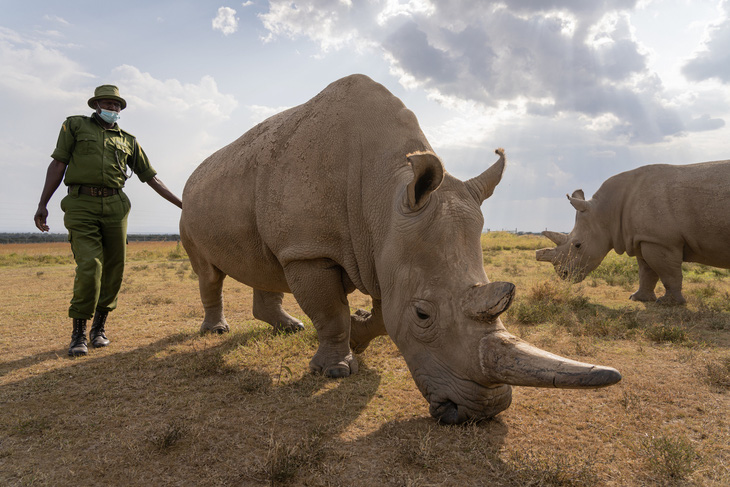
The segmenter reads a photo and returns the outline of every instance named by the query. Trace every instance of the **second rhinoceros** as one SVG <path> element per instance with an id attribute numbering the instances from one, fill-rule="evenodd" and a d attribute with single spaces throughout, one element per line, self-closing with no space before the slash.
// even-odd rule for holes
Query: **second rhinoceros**
<path id="1" fill-rule="evenodd" d="M 334 82 L 307 103 L 272 116 L 205 160 L 190 177 L 183 192 L 184 205 L 180 226 L 182 240 L 198 278 L 205 313 L 201 331 L 228 331 L 223 311 L 222 284 L 227 275 L 254 288 L 253 315 L 281 331 L 297 331 L 303 324 L 282 309 L 283 293 L 292 293 L 315 327 L 320 342 L 309 369 L 335 378 L 357 372 L 356 352 L 363 351 L 372 338 L 388 333 L 401 352 L 419 389 L 430 404 L 431 415 L 448 424 L 490 417 L 510 406 L 512 385 L 577 388 L 602 387 L 621 380 L 617 370 L 572 361 L 541 351 L 507 333 L 498 316 L 510 306 L 515 288 L 511 283 L 489 281 L 484 271 L 480 237 L 484 221 L 479 207 L 500 181 L 506 160 L 501 150 L 499 160 L 482 174 L 464 183 L 447 173 L 424 136 L 413 113 L 381 85 L 362 75 L 353 75 Z M 356 289 L 372 297 L 372 311 L 350 314 L 347 296 Z"/>
<path id="2" fill-rule="evenodd" d="M 639 268 L 639 289 L 629 298 L 638 301 L 656 301 L 661 304 L 681 304 L 685 302 L 682 292 L 682 262 L 695 262 L 717 267 L 730 268 L 730 160 L 684 165 L 649 165 L 621 173 L 606 180 L 590 200 L 586 200 L 583 191 L 577 190 L 567 198 L 576 210 L 575 226 L 569 234 L 547 231 L 542 233 L 556 243 L 558 247 L 538 250 L 536 254 L 537 260 L 551 262 L 560 276 L 580 281 L 600 264 L 610 250 L 636 257 Z M 657 300 L 654 289 L 659 279 L 667 291 Z"/>

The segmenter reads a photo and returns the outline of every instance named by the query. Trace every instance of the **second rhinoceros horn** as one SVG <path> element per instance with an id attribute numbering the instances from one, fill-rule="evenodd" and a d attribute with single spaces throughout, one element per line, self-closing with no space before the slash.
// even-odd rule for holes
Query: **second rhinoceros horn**
<path id="1" fill-rule="evenodd" d="M 482 371 L 491 382 L 521 386 L 565 388 L 595 388 L 608 386 L 621 381 L 621 375 L 616 369 L 574 361 L 539 349 L 503 330 L 497 330 L 482 338 L 479 347 L 480 362 Z"/>
<path id="2" fill-rule="evenodd" d="M 550 231 L 546 230 L 541 233 L 557 245 L 561 245 L 568 240 L 568 235 L 558 232 Z"/>
<path id="3" fill-rule="evenodd" d="M 486 322 L 491 322 L 509 307 L 515 294 L 515 288 L 514 284 L 507 282 L 494 282 L 475 286 L 466 292 L 462 301 L 462 308 L 466 316 L 477 321 Z"/>
<path id="4" fill-rule="evenodd" d="M 506 161 L 504 149 L 500 148 L 494 151 L 500 156 L 499 160 L 480 175 L 465 182 L 467 187 L 471 193 L 477 200 L 480 204 L 492 195 L 495 188 L 500 181 L 504 171 Z"/>

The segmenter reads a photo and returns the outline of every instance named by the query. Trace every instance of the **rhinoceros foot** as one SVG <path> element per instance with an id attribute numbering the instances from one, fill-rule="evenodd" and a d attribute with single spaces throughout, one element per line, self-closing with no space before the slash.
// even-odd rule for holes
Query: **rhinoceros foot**
<path id="1" fill-rule="evenodd" d="M 655 302 L 657 299 L 655 293 L 652 291 L 643 291 L 639 290 L 632 294 L 629 299 L 633 301 L 642 302 Z"/>
<path id="2" fill-rule="evenodd" d="M 338 361 L 328 360 L 325 353 L 317 352 L 310 362 L 309 366 L 312 373 L 321 374 L 331 378 L 343 378 L 358 372 L 358 362 L 352 353 L 348 353 L 344 359 Z"/>
<path id="3" fill-rule="evenodd" d="M 380 302 L 375 300 L 372 313 L 362 309 L 358 309 L 351 315 L 350 342 L 350 347 L 353 352 L 357 354 L 362 353 L 369 345 L 374 338 L 387 334 L 380 310 Z"/>
<path id="4" fill-rule="evenodd" d="M 305 328 L 303 323 L 298 321 L 290 321 L 292 322 L 278 323 L 273 326 L 274 334 L 292 334 L 297 333 L 301 331 Z"/>
<path id="5" fill-rule="evenodd" d="M 353 352 L 358 354 L 363 352 L 368 346 L 373 337 L 369 336 L 367 328 L 367 320 L 371 317 L 371 313 L 362 309 L 357 309 L 351 317 L 350 343 L 350 347 Z"/>
<path id="6" fill-rule="evenodd" d="M 219 321 L 214 323 L 204 321 L 201 326 L 200 331 L 201 334 L 213 333 L 217 334 L 221 334 L 229 332 L 230 328 L 227 322 L 223 319 Z"/>
<path id="7" fill-rule="evenodd" d="M 686 304 L 686 301 L 681 294 L 678 296 L 670 293 L 666 293 L 665 295 L 656 300 L 656 304 L 664 306 L 677 306 Z"/>

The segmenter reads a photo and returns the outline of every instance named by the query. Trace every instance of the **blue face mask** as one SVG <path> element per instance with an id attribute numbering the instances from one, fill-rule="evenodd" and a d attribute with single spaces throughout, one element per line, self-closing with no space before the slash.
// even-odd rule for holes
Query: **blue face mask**
<path id="1" fill-rule="evenodd" d="M 98 113 L 101 119 L 107 123 L 112 124 L 116 123 L 121 117 L 119 112 L 100 109 L 100 113 Z"/>

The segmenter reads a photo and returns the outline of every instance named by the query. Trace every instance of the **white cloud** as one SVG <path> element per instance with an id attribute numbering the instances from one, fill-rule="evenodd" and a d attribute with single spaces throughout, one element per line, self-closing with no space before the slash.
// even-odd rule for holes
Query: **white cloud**
<path id="1" fill-rule="evenodd" d="M 708 26 L 705 40 L 700 51 L 684 65 L 682 72 L 690 80 L 698 81 L 712 79 L 717 79 L 726 84 L 730 84 L 730 0 L 725 0 L 720 3 L 723 14 L 720 19 Z"/>
<path id="2" fill-rule="evenodd" d="M 374 8 L 378 2 L 360 2 L 354 3 L 338 0 L 307 0 L 294 3 L 286 0 L 269 0 L 269 12 L 258 15 L 269 34 L 263 40 L 271 41 L 280 36 L 295 38 L 308 38 L 319 44 L 324 52 L 349 46 L 361 50 L 376 46 L 373 41 L 362 35 L 361 31 L 369 29 L 368 22 L 372 22 L 376 11 Z"/>
<path id="3" fill-rule="evenodd" d="M 155 78 L 149 73 L 143 73 L 138 68 L 128 65 L 123 65 L 114 69 L 112 73 L 113 77 L 120 86 L 124 86 L 124 91 L 129 94 L 129 100 L 133 100 L 138 107 L 164 112 L 169 116 L 180 118 L 196 117 L 211 120 L 227 120 L 238 104 L 235 97 L 220 92 L 214 79 L 209 76 L 203 76 L 199 83 L 183 83 L 176 79 L 160 80 Z"/>
<path id="4" fill-rule="evenodd" d="M 65 25 L 70 25 L 70 23 L 63 18 L 58 16 L 52 15 L 44 15 L 44 20 L 46 20 L 59 23 Z"/>
<path id="5" fill-rule="evenodd" d="M 292 107 L 273 107 L 258 105 L 249 105 L 247 107 L 251 114 L 251 120 L 257 123 L 262 121 L 276 114 L 286 110 Z"/>
<path id="6" fill-rule="evenodd" d="M 568 112 L 587 119 L 587 125 L 609 139 L 616 138 L 627 142 L 654 143 L 683 135 L 689 128 L 683 122 L 683 114 L 665 91 L 660 79 L 649 68 L 648 50 L 637 41 L 629 13 L 637 4 L 636 0 L 608 0 L 593 2 L 517 0 L 513 2 L 462 0 L 376 0 L 345 5 L 337 0 L 270 0 L 268 13 L 259 15 L 271 41 L 275 37 L 308 38 L 319 44 L 323 52 L 350 47 L 380 50 L 403 86 L 409 89 L 419 88 L 442 100 L 459 99 L 479 103 L 485 112 L 500 109 L 509 104 L 532 115 L 555 117 Z"/>
<path id="7" fill-rule="evenodd" d="M 435 12 L 435 8 L 431 2 L 427 0 L 409 0 L 405 3 L 401 3 L 400 0 L 386 0 L 385 6 L 376 18 L 379 25 L 383 25 L 392 18 L 402 16 L 409 17 L 415 14 L 422 14 L 427 16 L 431 15 Z"/>
<path id="8" fill-rule="evenodd" d="M 227 36 L 234 33 L 238 30 L 238 18 L 235 16 L 237 11 L 229 7 L 220 7 L 218 10 L 217 15 L 212 21 L 212 26 L 214 30 L 220 30 L 223 34 Z"/>
<path id="9" fill-rule="evenodd" d="M 80 95 L 83 85 L 95 77 L 86 71 L 76 62 L 70 59 L 51 42 L 46 39 L 23 36 L 10 29 L 0 27 L 0 88 L 16 97 L 25 97 L 43 100 L 53 99 L 70 100 Z"/>

